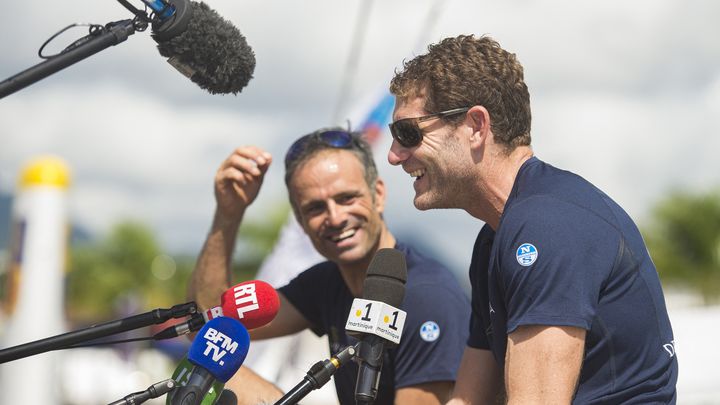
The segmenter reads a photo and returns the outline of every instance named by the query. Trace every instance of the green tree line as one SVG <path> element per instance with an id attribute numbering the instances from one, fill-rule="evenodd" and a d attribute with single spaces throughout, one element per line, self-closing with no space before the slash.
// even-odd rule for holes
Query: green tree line
<path id="1" fill-rule="evenodd" d="M 699 292 L 707 303 L 716 303 L 720 301 L 720 190 L 714 190 L 706 193 L 692 193 L 677 191 L 673 192 L 654 207 L 649 223 L 643 229 L 643 234 L 664 286 L 680 286 Z"/>
<path id="2" fill-rule="evenodd" d="M 121 305 L 130 301 L 141 312 L 157 308 L 165 308 L 187 301 L 187 284 L 196 261 L 197 255 L 174 255 L 166 253 L 149 227 L 137 221 L 123 221 L 114 226 L 108 234 L 94 241 L 71 247 L 69 254 L 68 271 L 66 279 L 67 311 L 69 319 L 75 324 L 85 324 L 113 319 L 123 316 Z M 269 253 L 290 210 L 284 206 L 278 208 L 269 216 L 264 217 L 262 225 L 248 220 L 240 229 L 233 268 L 233 281 L 238 282 L 252 279 L 265 256 Z"/>

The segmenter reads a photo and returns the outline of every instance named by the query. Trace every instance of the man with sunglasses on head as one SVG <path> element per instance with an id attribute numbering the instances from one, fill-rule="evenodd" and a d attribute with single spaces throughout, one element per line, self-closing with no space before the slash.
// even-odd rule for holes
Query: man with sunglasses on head
<path id="1" fill-rule="evenodd" d="M 280 309 L 275 319 L 269 325 L 249 331 L 253 340 L 284 336 L 309 328 L 319 336 L 328 335 L 331 355 L 357 342 L 344 331 L 353 299 L 362 297 L 366 271 L 376 252 L 382 248 L 397 248 L 405 255 L 407 264 L 407 281 L 401 309 L 408 313 L 399 346 L 385 351 L 376 404 L 441 404 L 449 398 L 462 354 L 462 346 L 467 337 L 466 324 L 470 316 L 469 301 L 448 269 L 394 238 L 383 219 L 386 194 L 384 182 L 378 175 L 369 144 L 357 134 L 335 128 L 313 132 L 298 139 L 288 150 L 285 160 L 285 179 L 292 208 L 296 218 L 316 249 L 327 261 L 312 267 L 278 290 Z M 215 177 L 216 211 L 212 227 L 191 280 L 190 295 L 203 309 L 218 305 L 218 296 L 231 285 L 231 259 L 237 231 L 247 207 L 255 200 L 272 159 L 268 153 L 256 147 L 244 147 L 236 150 L 222 163 Z M 280 391 L 245 367 L 225 386 L 235 392 L 241 403 L 273 402 L 283 396 Z M 342 367 L 333 375 L 340 404 L 355 404 L 354 391 L 359 367 L 353 362 Z"/>
<path id="2" fill-rule="evenodd" d="M 394 138 L 387 158 L 391 164 L 399 166 L 414 179 L 416 209 L 459 208 L 485 223 L 477 238 L 471 260 L 472 310 L 470 335 L 458 375 L 451 404 L 484 404 L 505 400 L 511 404 L 644 404 L 675 403 L 678 368 L 673 335 L 658 275 L 638 229 L 624 210 L 604 193 L 579 176 L 554 167 L 535 157 L 531 147 L 529 94 L 519 61 L 491 38 L 460 35 L 429 46 L 428 52 L 404 63 L 391 82 L 390 89 L 397 99 L 390 129 Z"/>

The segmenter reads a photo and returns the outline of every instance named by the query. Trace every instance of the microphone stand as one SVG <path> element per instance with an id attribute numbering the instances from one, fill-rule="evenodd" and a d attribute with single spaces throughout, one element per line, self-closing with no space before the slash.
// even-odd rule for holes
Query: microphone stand
<path id="1" fill-rule="evenodd" d="M 355 393 L 356 405 L 372 405 L 376 399 L 377 395 L 383 361 L 383 355 L 385 348 L 385 340 L 375 335 L 370 335 L 358 342 L 358 358 L 360 362 L 356 384 Z"/>
<path id="2" fill-rule="evenodd" d="M 126 396 L 122 399 L 113 402 L 107 405 L 138 405 L 150 399 L 157 398 L 166 394 L 176 388 L 177 384 L 173 379 L 168 379 L 154 384 L 147 388 L 146 390 L 133 393 Z"/>
<path id="3" fill-rule="evenodd" d="M 71 49 L 67 50 L 0 82 L 0 99 L 26 87 L 50 75 L 109 47 L 120 43 L 124 41 L 137 30 L 142 32 L 147 26 L 147 22 L 135 19 L 129 19 L 109 23 L 98 33 L 94 33 L 85 37 L 86 41 L 80 43 Z"/>
<path id="4" fill-rule="evenodd" d="M 316 363 L 311 367 L 301 382 L 294 387 L 273 405 L 288 405 L 295 404 L 306 396 L 310 392 L 321 387 L 330 380 L 331 376 L 343 365 L 352 359 L 356 354 L 356 350 L 355 346 L 349 346 L 330 359 L 323 360 Z"/>
<path id="5" fill-rule="evenodd" d="M 141 314 L 92 326 L 82 329 L 27 343 L 0 350 L 0 364 L 37 354 L 65 348 L 80 343 L 99 338 L 164 322 L 172 318 L 180 318 L 197 313 L 197 306 L 194 301 L 173 306 L 169 309 L 157 309 Z"/>

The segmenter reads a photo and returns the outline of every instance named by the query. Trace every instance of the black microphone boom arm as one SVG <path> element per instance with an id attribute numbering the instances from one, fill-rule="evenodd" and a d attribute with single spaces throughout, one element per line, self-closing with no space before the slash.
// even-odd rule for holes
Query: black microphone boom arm
<path id="1" fill-rule="evenodd" d="M 197 313 L 197 306 L 194 301 L 174 306 L 169 309 L 157 309 L 141 314 L 92 326 L 82 329 L 23 344 L 0 350 L 0 364 L 37 354 L 55 350 L 64 349 L 74 345 L 99 338 L 156 324 L 162 323 L 172 318 L 180 318 Z"/>
<path id="2" fill-rule="evenodd" d="M 5 80 L 0 83 L 0 99 L 26 87 L 77 62 L 95 54 L 109 47 L 123 42 L 136 31 L 138 23 L 147 25 L 145 21 L 131 20 L 123 20 L 110 23 L 96 35 L 89 35 L 86 40 L 71 49 L 54 56 Z"/>

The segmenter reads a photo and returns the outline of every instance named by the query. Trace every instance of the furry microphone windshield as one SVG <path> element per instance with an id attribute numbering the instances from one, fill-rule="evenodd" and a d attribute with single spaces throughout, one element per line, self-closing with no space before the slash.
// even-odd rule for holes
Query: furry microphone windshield
<path id="1" fill-rule="evenodd" d="M 205 4 L 186 0 L 172 0 L 172 5 L 176 7 L 176 12 L 169 18 L 153 24 L 153 37 L 162 56 L 169 58 L 168 62 L 202 88 L 213 94 L 237 94 L 246 86 L 252 77 L 255 66 L 255 56 L 245 38 L 235 26 Z"/>

